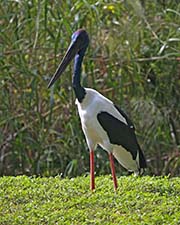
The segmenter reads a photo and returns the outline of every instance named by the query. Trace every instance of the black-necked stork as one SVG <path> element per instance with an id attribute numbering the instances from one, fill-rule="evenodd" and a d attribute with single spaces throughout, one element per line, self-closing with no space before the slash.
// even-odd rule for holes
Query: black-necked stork
<path id="1" fill-rule="evenodd" d="M 114 103 L 95 90 L 88 88 L 81 87 L 80 77 L 81 79 L 81 67 L 84 55 L 89 43 L 89 38 L 87 32 L 83 29 L 79 29 L 73 34 L 71 43 L 63 59 L 49 83 L 47 87 L 51 87 L 64 71 L 71 60 L 75 57 L 74 66 L 74 71 L 72 79 L 72 84 L 76 97 L 76 101 L 83 131 L 90 151 L 90 186 L 91 190 L 95 189 L 94 168 L 94 150 L 98 144 L 99 145 L 108 152 L 115 191 L 117 188 L 117 179 L 116 179 L 113 155 L 121 165 L 129 171 L 133 171 L 137 174 L 142 174 L 146 166 L 146 160 L 136 138 L 134 125 L 123 111 L 117 107 Z"/>

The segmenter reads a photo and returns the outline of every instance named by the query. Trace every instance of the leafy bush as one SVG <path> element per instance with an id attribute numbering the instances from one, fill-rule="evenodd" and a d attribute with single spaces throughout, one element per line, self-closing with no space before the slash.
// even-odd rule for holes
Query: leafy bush
<path id="1" fill-rule="evenodd" d="M 33 0 L 27 1 L 3 1 L 0 5 L 0 22 L 1 26 L 0 41 L 0 99 L 1 103 L 0 110 L 0 175 L 32 174 L 72 176 L 83 174 L 88 171 L 88 160 L 89 156 L 74 102 L 75 98 L 71 86 L 72 67 L 68 67 L 64 75 L 51 90 L 47 90 L 47 83 L 62 58 L 69 43 L 71 35 L 77 28 L 84 27 L 90 35 L 91 43 L 84 61 L 82 76 L 82 84 L 96 89 L 109 98 L 124 109 L 135 124 L 139 141 L 145 153 L 149 168 L 147 174 L 164 174 L 179 175 L 180 159 L 179 155 L 180 135 L 179 113 L 180 109 L 180 81 L 179 77 L 180 71 L 179 63 L 180 57 L 180 29 L 179 25 L 180 15 L 180 1 L 132 1 L 128 0 L 118 1 L 68 1 L 37 1 Z M 103 174 L 109 172 L 106 153 L 98 148 L 96 156 L 97 174 Z M 125 172 L 118 170 L 120 174 Z"/>

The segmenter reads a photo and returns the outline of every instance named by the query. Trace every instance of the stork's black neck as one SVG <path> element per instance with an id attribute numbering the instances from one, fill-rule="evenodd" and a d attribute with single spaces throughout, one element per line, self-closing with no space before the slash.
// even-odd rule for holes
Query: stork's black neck
<path id="1" fill-rule="evenodd" d="M 80 83 L 81 75 L 81 70 L 82 62 L 86 49 L 85 47 L 84 49 L 82 49 L 76 54 L 74 64 L 74 72 L 72 82 L 73 87 L 76 97 L 80 103 L 81 102 L 82 102 L 86 94 L 85 89 L 85 88 L 81 86 L 81 81 Z"/>

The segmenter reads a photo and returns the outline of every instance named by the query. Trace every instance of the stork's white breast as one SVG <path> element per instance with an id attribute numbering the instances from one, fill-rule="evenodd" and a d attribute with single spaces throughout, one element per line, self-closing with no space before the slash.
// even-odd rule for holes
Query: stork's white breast
<path id="1" fill-rule="evenodd" d="M 101 126 L 98 121 L 97 118 L 98 113 L 103 112 L 107 112 L 111 114 L 118 119 L 126 124 L 127 124 L 126 120 L 117 110 L 112 102 L 96 91 L 92 89 L 86 88 L 86 93 L 85 98 L 84 98 L 82 103 L 79 103 L 76 99 L 76 103 L 78 108 L 79 115 L 81 120 L 82 128 L 86 138 L 87 143 L 90 149 L 91 148 L 95 148 L 97 144 L 99 144 L 104 148 L 109 151 L 111 151 L 112 146 L 109 141 L 107 134 Z"/>

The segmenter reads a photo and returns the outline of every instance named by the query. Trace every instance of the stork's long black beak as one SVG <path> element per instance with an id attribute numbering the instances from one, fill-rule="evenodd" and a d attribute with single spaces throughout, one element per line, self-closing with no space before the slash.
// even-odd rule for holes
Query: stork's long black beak
<path id="1" fill-rule="evenodd" d="M 71 43 L 63 59 L 62 58 L 62 62 L 59 65 L 55 73 L 51 79 L 48 85 L 48 88 L 50 88 L 60 76 L 64 71 L 68 65 L 75 56 L 79 49 L 79 42 L 71 42 Z"/>

